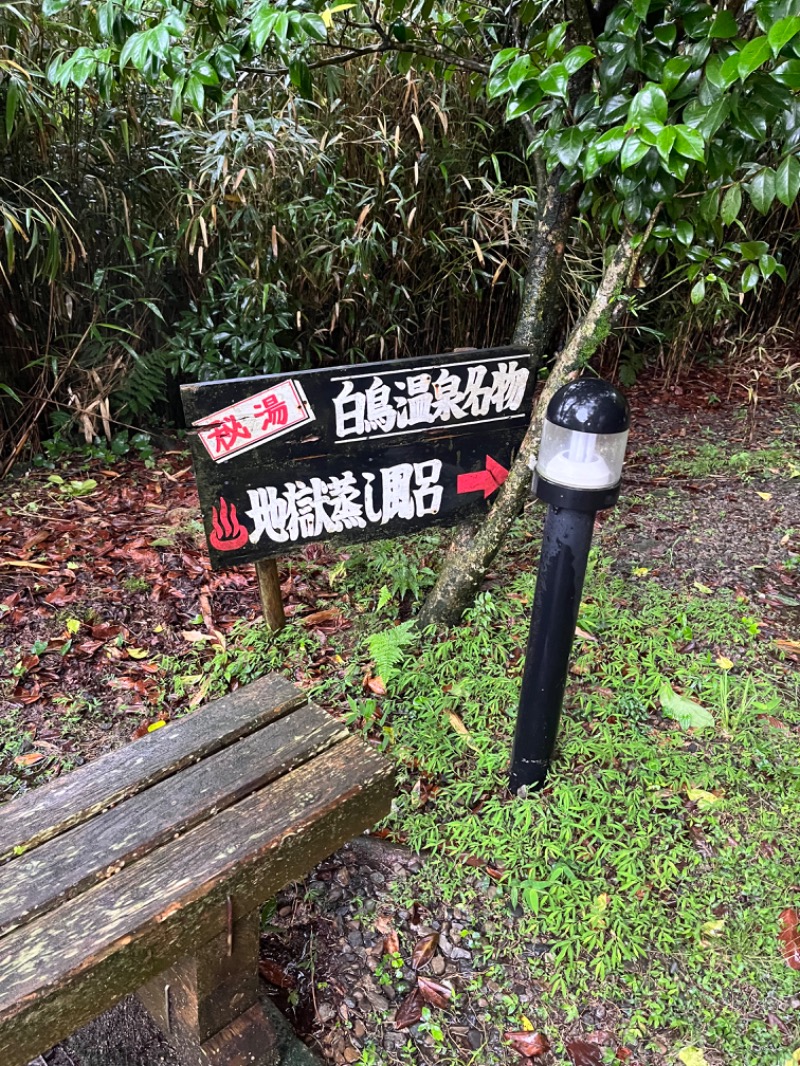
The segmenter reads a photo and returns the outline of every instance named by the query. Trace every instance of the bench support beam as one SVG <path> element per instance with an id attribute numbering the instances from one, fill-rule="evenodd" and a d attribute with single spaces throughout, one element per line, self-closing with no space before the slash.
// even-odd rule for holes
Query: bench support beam
<path id="1" fill-rule="evenodd" d="M 278 1066 L 277 1036 L 259 1002 L 258 956 L 261 913 L 257 909 L 235 920 L 232 900 L 229 907 L 231 917 L 229 928 L 198 949 L 193 955 L 180 960 L 141 988 L 138 997 L 186 1066 Z"/>

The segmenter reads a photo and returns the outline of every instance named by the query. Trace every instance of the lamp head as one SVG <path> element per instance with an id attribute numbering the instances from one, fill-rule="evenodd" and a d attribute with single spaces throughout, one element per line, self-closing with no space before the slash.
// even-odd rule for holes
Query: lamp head
<path id="1" fill-rule="evenodd" d="M 535 465 L 534 490 L 537 496 L 553 506 L 594 512 L 612 506 L 618 497 L 623 463 L 630 422 L 628 402 L 621 392 L 608 382 L 592 378 L 583 378 L 568 384 L 557 391 L 548 405 L 539 452 Z"/>

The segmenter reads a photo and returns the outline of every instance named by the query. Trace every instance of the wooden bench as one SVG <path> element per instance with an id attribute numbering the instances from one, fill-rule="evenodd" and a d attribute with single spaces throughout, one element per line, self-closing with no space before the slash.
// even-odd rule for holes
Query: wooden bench
<path id="1" fill-rule="evenodd" d="M 273 1066 L 276 1060 L 274 1033 L 259 1003 L 257 969 L 260 907 L 277 891 L 388 813 L 392 788 L 391 767 L 366 744 L 352 736 L 286 680 L 273 674 L 5 805 L 0 813 L 0 1065 L 21 1066 L 135 990 L 187 1066 Z"/>

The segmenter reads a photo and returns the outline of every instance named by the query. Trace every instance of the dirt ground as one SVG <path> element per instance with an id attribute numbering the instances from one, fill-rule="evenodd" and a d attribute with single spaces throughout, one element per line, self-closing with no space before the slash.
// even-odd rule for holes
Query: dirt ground
<path id="1" fill-rule="evenodd" d="M 217 633 L 225 637 L 238 619 L 259 617 L 253 569 L 215 575 L 204 551 L 192 474 L 185 454 L 161 455 L 152 470 L 137 460 L 75 472 L 56 472 L 68 483 L 92 478 L 98 486 L 84 495 L 48 480 L 54 471 L 33 468 L 0 486 L 0 672 L 0 722 L 26 740 L 0 747 L 0 783 L 5 779 L 7 799 L 45 774 L 65 771 L 145 731 L 166 691 L 157 660 L 163 655 L 182 655 L 194 644 L 202 651 Z M 768 450 L 779 439 L 790 447 L 786 462 L 800 463 L 800 406 L 776 399 L 764 401 L 754 422 L 737 403 L 708 403 L 714 385 L 700 380 L 692 388 L 662 395 L 644 385 L 631 391 L 634 422 L 621 506 L 601 518 L 598 532 L 605 550 L 619 568 L 646 567 L 664 583 L 693 581 L 730 587 L 746 597 L 768 623 L 797 631 L 800 614 L 800 570 L 785 567 L 789 553 L 800 553 L 800 478 L 785 481 L 785 470 L 765 462 L 742 478 L 702 461 L 710 446 L 733 454 Z M 263 939 L 263 972 L 270 993 L 308 1045 L 332 1063 L 358 1062 L 367 1041 L 381 1045 L 386 1061 L 398 1061 L 407 1035 L 392 1024 L 392 1015 L 413 976 L 405 962 L 389 974 L 382 967 L 388 937 L 398 936 L 406 959 L 413 949 L 427 953 L 423 971 L 433 983 L 449 978 L 461 983 L 474 974 L 471 944 L 492 931 L 471 927 L 474 917 L 435 900 L 404 902 L 403 880 L 425 860 L 379 838 L 361 838 L 321 865 L 305 881 L 282 892 Z M 331 592 L 313 587 L 314 562 L 324 567 L 328 557 L 309 551 L 307 567 L 282 566 L 281 577 L 289 614 L 299 625 Z M 447 1031 L 467 1059 L 486 1044 L 499 1045 L 502 1034 L 487 1028 L 481 997 L 468 1002 L 457 1025 Z M 48 1066 L 93 1066 L 78 1040 L 43 1056 Z M 152 1058 L 130 1057 L 137 1066 L 174 1065 L 169 1049 L 150 1034 Z M 517 972 L 517 959 L 498 959 L 523 1006 L 531 992 Z M 201 701 L 196 696 L 176 698 L 166 717 Z M 435 1041 L 422 1033 L 416 1041 L 424 1060 Z M 613 1028 L 613 1019 L 604 1014 L 590 1019 L 597 1029 Z M 324 671 L 327 653 L 322 640 L 313 666 Z"/>

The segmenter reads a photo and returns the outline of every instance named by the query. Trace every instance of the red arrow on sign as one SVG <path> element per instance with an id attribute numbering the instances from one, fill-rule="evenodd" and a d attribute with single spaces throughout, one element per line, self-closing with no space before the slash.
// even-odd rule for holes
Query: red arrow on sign
<path id="1" fill-rule="evenodd" d="M 487 498 L 500 487 L 507 478 L 509 471 L 487 454 L 485 469 L 473 473 L 459 474 L 457 480 L 457 493 L 460 494 L 478 491 L 483 491 L 485 499 Z"/>

